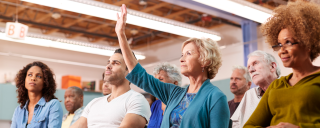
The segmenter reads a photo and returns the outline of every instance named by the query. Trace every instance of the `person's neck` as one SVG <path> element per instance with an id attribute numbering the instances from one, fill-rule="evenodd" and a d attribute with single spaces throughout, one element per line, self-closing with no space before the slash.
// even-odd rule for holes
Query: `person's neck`
<path id="1" fill-rule="evenodd" d="M 206 72 L 202 72 L 202 73 L 196 76 L 188 76 L 190 83 L 190 85 L 188 89 L 188 93 L 197 93 L 201 87 L 202 85 L 208 78 L 206 74 L 207 74 Z"/>
<path id="2" fill-rule="evenodd" d="M 310 74 L 315 72 L 318 71 L 319 71 L 320 67 L 315 66 L 310 62 L 307 61 L 303 66 L 300 66 L 298 65 L 294 67 L 292 67 L 293 73 L 292 78 L 297 79 L 301 79 L 306 76 L 310 75 Z"/>
<path id="3" fill-rule="evenodd" d="M 240 94 L 242 95 L 234 95 L 234 102 L 236 103 L 237 102 L 241 102 L 241 101 L 244 96 L 244 94 Z"/>
<path id="4" fill-rule="evenodd" d="M 277 75 L 275 74 L 273 74 L 271 75 L 266 78 L 265 79 L 265 80 L 261 82 L 258 86 L 265 92 L 271 83 L 276 79 L 277 79 Z"/>
<path id="5" fill-rule="evenodd" d="M 69 112 L 69 114 L 74 114 L 75 112 L 76 111 L 84 105 L 81 105 L 81 106 L 77 108 L 77 109 L 72 112 Z"/>
<path id="6" fill-rule="evenodd" d="M 28 92 L 29 104 L 29 105 L 34 106 L 35 106 L 42 97 L 42 94 L 40 93 Z"/>
<path id="7" fill-rule="evenodd" d="M 121 83 L 123 84 L 117 85 L 110 84 L 110 86 L 112 90 L 112 92 L 109 98 L 108 97 L 108 101 L 110 101 L 116 98 L 117 97 L 118 97 L 127 92 L 131 89 L 129 84 L 130 83 L 126 82 Z"/>

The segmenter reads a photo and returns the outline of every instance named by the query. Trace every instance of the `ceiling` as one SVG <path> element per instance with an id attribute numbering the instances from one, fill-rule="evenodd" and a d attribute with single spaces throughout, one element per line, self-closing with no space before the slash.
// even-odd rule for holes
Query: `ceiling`
<path id="1" fill-rule="evenodd" d="M 255 4 L 259 5 L 272 10 L 277 7 L 281 5 L 286 5 L 290 0 L 245 0 L 251 2 Z M 291 0 L 292 1 L 294 0 Z"/>
<path id="2" fill-rule="evenodd" d="M 117 46 L 118 44 L 116 35 L 114 29 L 116 22 L 109 20 L 91 16 L 58 9 L 34 4 L 17 0 L 0 0 L 0 22 L 12 22 L 18 17 L 19 22 L 27 25 L 32 28 L 36 28 L 40 29 L 42 33 L 48 35 L 56 33 L 63 33 L 64 36 L 70 39 L 73 39 L 77 37 L 85 37 L 89 43 L 93 43 L 101 41 L 107 42 L 111 46 Z M 150 14 L 162 17 L 208 29 L 212 29 L 226 24 L 238 27 L 241 27 L 238 23 L 190 9 L 182 7 L 158 0 L 147 0 L 143 4 L 138 0 L 96 0 L 96 1 L 119 6 L 123 4 L 126 4 L 128 8 Z M 168 41 L 168 40 L 181 37 L 180 36 L 143 27 L 127 24 L 126 29 L 126 34 L 128 39 L 132 38 L 131 49 L 137 49 L 156 44 Z"/>

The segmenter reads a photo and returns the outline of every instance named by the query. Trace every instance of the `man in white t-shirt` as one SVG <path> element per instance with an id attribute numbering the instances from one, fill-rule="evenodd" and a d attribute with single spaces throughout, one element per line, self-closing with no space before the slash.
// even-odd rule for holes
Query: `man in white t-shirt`
<path id="1" fill-rule="evenodd" d="M 110 84 L 112 91 L 112 93 L 103 97 L 96 98 L 89 103 L 85 108 L 79 120 L 70 127 L 73 128 L 109 128 L 128 127 L 133 128 L 131 127 L 143 128 L 148 122 L 151 115 L 150 107 L 145 97 L 141 94 L 130 89 L 130 82 L 124 77 L 128 74 L 128 70 L 125 64 L 122 54 L 121 49 L 117 49 L 114 54 L 110 58 L 106 67 L 104 80 Z"/>

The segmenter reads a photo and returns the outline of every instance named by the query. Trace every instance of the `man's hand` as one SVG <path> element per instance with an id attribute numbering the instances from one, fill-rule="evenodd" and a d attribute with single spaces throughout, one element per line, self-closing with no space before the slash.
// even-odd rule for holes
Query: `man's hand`
<path id="1" fill-rule="evenodd" d="M 281 122 L 279 124 L 275 126 L 270 126 L 266 128 L 300 128 L 300 127 L 289 123 Z"/>
<path id="2" fill-rule="evenodd" d="M 117 23 L 115 29 L 115 31 L 118 36 L 124 34 L 125 34 L 125 28 L 127 17 L 127 10 L 125 4 L 121 4 L 123 5 L 120 7 L 121 12 L 120 17 L 118 13 L 117 14 Z"/>

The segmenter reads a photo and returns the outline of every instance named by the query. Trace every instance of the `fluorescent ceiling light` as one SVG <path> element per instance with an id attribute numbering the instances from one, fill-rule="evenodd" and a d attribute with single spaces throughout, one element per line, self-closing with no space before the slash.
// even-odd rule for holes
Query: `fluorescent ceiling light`
<path id="1" fill-rule="evenodd" d="M 203 37 L 210 38 L 216 41 L 222 40 L 219 34 L 211 30 L 184 23 L 153 15 L 129 9 L 128 8 L 127 23 L 152 29 L 170 33 L 182 36 L 189 37 L 199 37 L 197 38 Z M 91 0 L 21 0 L 24 1 L 41 5 L 60 9 L 74 12 L 93 16 L 116 21 L 116 13 L 119 13 L 120 9 L 118 6 L 116 6 L 104 3 Z"/>
<path id="2" fill-rule="evenodd" d="M 194 0 L 194 1 L 222 10 L 239 16 L 255 21 L 261 23 L 265 23 L 269 17 L 273 16 L 271 15 L 272 11 L 268 9 L 264 8 L 244 0 Z"/>
<path id="3" fill-rule="evenodd" d="M 107 56 L 111 56 L 114 54 L 114 50 L 111 50 L 94 47 L 90 47 L 90 44 L 86 44 L 89 46 L 79 45 L 75 44 L 80 42 L 70 41 L 72 43 L 63 43 L 65 42 L 69 42 L 65 40 L 57 39 L 56 41 L 52 40 L 38 38 L 30 37 L 31 34 L 27 34 L 29 35 L 23 40 L 16 39 L 10 38 L 5 36 L 5 33 L 0 33 L 0 40 L 4 40 L 9 41 L 21 43 L 35 45 L 39 46 L 56 48 L 61 49 L 75 51 L 80 52 L 93 54 Z M 137 54 L 136 56 L 138 60 L 142 60 L 145 59 L 145 56 Z"/>

